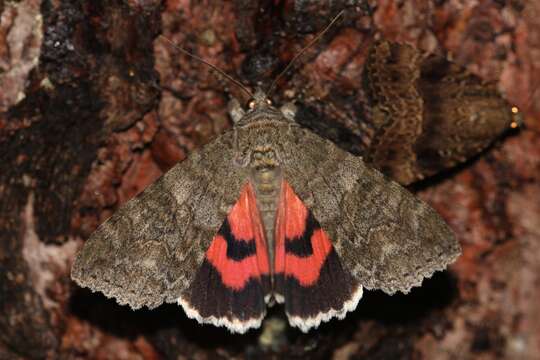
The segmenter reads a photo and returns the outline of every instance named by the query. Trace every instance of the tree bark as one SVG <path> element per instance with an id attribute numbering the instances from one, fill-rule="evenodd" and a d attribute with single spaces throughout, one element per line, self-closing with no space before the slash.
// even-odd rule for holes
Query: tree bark
<path id="1" fill-rule="evenodd" d="M 34 0 L 0 1 L 0 359 L 140 359 L 285 357 L 399 359 L 534 359 L 540 352 L 540 120 L 540 3 L 533 1 L 356 1 L 212 1 L 102 0 L 98 1 Z M 353 152 L 369 157 L 366 102 L 362 87 L 364 64 L 373 40 L 380 37 L 450 58 L 481 79 L 495 84 L 508 101 L 521 109 L 525 126 L 498 136 L 489 148 L 460 165 L 410 186 L 412 190 L 438 210 L 456 233 L 464 253 L 446 272 L 438 273 L 407 295 L 388 296 L 378 291 L 367 291 L 355 312 L 342 321 L 335 320 L 306 335 L 285 326 L 282 308 L 272 308 L 262 329 L 240 336 L 187 319 L 179 306 L 166 305 L 154 310 L 133 311 L 98 293 L 79 288 L 68 278 L 74 255 L 92 231 L 122 204 L 138 193 L 189 152 L 231 127 L 226 108 L 230 97 L 240 97 L 240 91 L 204 65 L 179 53 L 159 33 L 247 84 L 268 86 L 289 60 L 343 8 L 344 16 L 280 81 L 273 101 L 278 104 L 295 99 L 300 109 L 299 122 Z"/>

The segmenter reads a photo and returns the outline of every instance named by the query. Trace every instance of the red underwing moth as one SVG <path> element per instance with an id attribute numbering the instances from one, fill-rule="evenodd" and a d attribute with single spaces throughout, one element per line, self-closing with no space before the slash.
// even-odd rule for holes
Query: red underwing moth
<path id="1" fill-rule="evenodd" d="M 134 309 L 144 306 L 154 308 L 165 302 L 180 304 L 190 318 L 241 333 L 260 326 L 268 305 L 283 303 L 290 324 L 305 332 L 333 318 L 342 318 L 357 307 L 364 289 L 380 289 L 389 294 L 400 291 L 405 293 L 438 270 L 442 270 L 460 254 L 460 247 L 452 232 L 436 212 L 399 185 L 365 164 L 362 160 L 295 123 L 295 105 L 287 103 L 280 108 L 274 107 L 264 91 L 259 89 L 253 94 L 239 84 L 252 98 L 246 111 L 236 99 L 231 102 L 230 114 L 235 126 L 176 165 L 139 195 L 125 204 L 93 233 L 75 259 L 71 276 L 79 285 L 101 292 Z"/>
<path id="2" fill-rule="evenodd" d="M 452 232 L 436 212 L 401 186 L 364 164 L 362 159 L 340 149 L 336 145 L 297 125 L 294 120 L 294 105 L 288 104 L 276 109 L 262 90 L 257 90 L 245 112 L 235 100 L 231 109 L 234 127 L 176 165 L 137 197 L 129 201 L 95 231 L 76 258 L 72 270 L 72 278 L 80 285 L 98 291 L 136 309 L 145 306 L 153 308 L 165 302 L 180 304 L 189 317 L 241 333 L 260 326 L 268 304 L 283 303 L 290 324 L 305 332 L 332 318 L 341 318 L 356 308 L 364 289 L 380 289 L 389 294 L 400 291 L 405 293 L 438 270 L 442 270 L 460 254 L 460 247 Z"/>

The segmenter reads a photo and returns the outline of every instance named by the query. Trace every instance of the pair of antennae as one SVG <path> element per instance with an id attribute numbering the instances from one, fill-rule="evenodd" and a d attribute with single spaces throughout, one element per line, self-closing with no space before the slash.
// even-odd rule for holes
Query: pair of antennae
<path id="1" fill-rule="evenodd" d="M 270 96 L 274 90 L 278 82 L 289 70 L 293 66 L 297 59 L 301 57 L 305 52 L 308 49 L 321 39 L 324 34 L 330 29 L 343 14 L 345 10 L 343 10 L 338 13 L 328 25 L 321 31 L 303 48 L 297 53 L 284 69 L 274 80 L 265 92 L 267 96 Z M 216 66 L 208 62 L 200 57 L 189 52 L 176 44 L 164 35 L 159 35 L 169 43 L 177 50 L 182 53 L 208 66 L 223 76 L 232 83 L 237 86 L 247 94 L 252 99 L 255 95 L 245 86 L 240 82 Z"/>

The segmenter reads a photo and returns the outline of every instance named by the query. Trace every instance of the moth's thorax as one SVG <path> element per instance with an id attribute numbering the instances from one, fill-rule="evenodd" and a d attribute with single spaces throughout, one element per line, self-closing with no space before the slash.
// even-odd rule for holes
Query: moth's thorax
<path id="1" fill-rule="evenodd" d="M 262 146 L 254 149 L 251 154 L 251 159 L 249 164 L 251 176 L 251 180 L 256 190 L 257 197 L 262 199 L 268 200 L 273 199 L 277 200 L 279 193 L 281 181 L 281 170 L 280 163 L 275 150 L 269 146 Z M 264 210 L 264 207 L 259 210 Z"/>
<path id="2" fill-rule="evenodd" d="M 276 153 L 272 147 L 268 146 L 264 146 L 253 149 L 250 164 L 251 181 L 256 193 L 257 204 L 264 227 L 270 264 L 274 264 L 275 232 L 275 224 L 277 211 L 277 207 L 281 190 L 282 176 L 281 168 Z"/>

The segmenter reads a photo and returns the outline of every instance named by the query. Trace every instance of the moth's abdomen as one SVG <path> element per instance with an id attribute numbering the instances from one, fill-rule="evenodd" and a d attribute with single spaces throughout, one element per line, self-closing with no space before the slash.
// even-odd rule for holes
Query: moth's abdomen
<path id="1" fill-rule="evenodd" d="M 274 259 L 275 238 L 274 240 L 276 214 L 277 210 L 277 205 L 279 198 L 281 189 L 282 175 L 280 167 L 264 167 L 262 168 L 254 168 L 252 176 L 253 185 L 255 189 L 257 199 L 257 203 L 261 218 L 264 228 L 270 263 L 273 269 Z"/>

